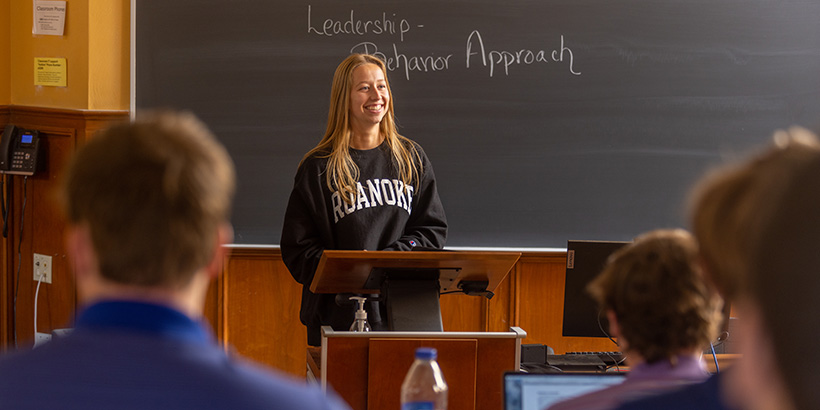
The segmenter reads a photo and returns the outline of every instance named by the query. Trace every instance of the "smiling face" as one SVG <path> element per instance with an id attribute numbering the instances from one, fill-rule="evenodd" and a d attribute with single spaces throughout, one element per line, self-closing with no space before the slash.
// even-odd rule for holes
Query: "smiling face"
<path id="1" fill-rule="evenodd" d="M 380 67 L 374 64 L 363 64 L 355 69 L 352 73 L 350 99 L 350 125 L 354 132 L 366 132 L 379 124 L 387 112 L 389 100 L 389 93 L 386 79 Z"/>

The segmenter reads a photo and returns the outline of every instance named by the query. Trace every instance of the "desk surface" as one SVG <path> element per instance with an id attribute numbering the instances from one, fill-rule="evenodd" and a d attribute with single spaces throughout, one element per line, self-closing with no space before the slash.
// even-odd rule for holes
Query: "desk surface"
<path id="1" fill-rule="evenodd" d="M 316 377 L 316 380 L 319 380 L 321 376 L 321 348 L 309 346 L 307 349 L 307 356 L 306 358 L 308 371 Z M 716 356 L 720 369 L 724 370 L 734 364 L 734 363 L 743 356 L 739 354 L 717 354 Z M 709 372 L 714 374 L 716 370 L 714 361 L 711 355 L 704 355 L 703 359 Z M 621 371 L 628 371 L 629 367 L 627 366 L 619 366 Z"/>
<path id="2" fill-rule="evenodd" d="M 739 354 L 717 354 L 716 356 L 718 364 L 721 370 L 724 370 L 729 367 L 735 362 L 743 356 Z M 711 354 L 707 355 L 703 355 L 703 359 L 710 373 L 716 373 L 715 363 L 713 358 Z"/>

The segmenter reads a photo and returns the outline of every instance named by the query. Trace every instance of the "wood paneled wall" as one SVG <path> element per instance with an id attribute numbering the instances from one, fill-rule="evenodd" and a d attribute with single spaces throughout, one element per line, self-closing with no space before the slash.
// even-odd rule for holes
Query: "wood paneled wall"
<path id="1" fill-rule="evenodd" d="M 285 267 L 278 247 L 250 248 L 234 248 L 226 258 L 224 275 L 212 285 L 206 314 L 223 341 L 239 354 L 301 377 L 305 374 L 306 332 L 298 318 L 301 288 L 291 276 Z M 523 343 L 541 343 L 549 345 L 558 353 L 569 351 L 613 351 L 618 349 L 606 338 L 563 337 L 561 333 L 566 252 L 524 252 L 523 256 L 496 290 L 493 299 L 453 294 L 444 295 L 440 298 L 444 331 L 508 331 L 510 326 L 519 326 L 528 333 Z"/>
<path id="2" fill-rule="evenodd" d="M 253 249 L 233 249 L 225 262 L 224 274 L 218 279 L 217 287 L 222 301 L 219 311 L 222 321 L 211 316 L 211 323 L 217 323 L 220 338 L 224 343 L 244 356 L 292 373 L 304 375 L 306 367 L 306 330 L 299 320 L 301 286 L 293 280 L 285 266 L 278 251 Z"/>
<path id="3" fill-rule="evenodd" d="M 8 218 L 8 238 L 2 238 L 2 292 L 0 296 L 0 312 L 2 319 L 0 334 L 3 348 L 15 346 L 15 321 L 17 346 L 26 347 L 32 345 L 34 330 L 34 299 L 38 282 L 33 280 L 33 252 L 52 257 L 52 283 L 40 285 L 37 306 L 37 330 L 45 332 L 71 325 L 76 305 L 75 287 L 63 246 L 64 221 L 58 207 L 56 192 L 63 169 L 73 152 L 95 132 L 110 122 L 128 118 L 128 111 L 102 111 L 70 110 L 16 106 L 7 106 L 0 109 L 0 126 L 10 123 L 26 129 L 40 130 L 39 170 L 35 175 L 28 177 L 5 175 L 4 180 L 12 189 L 12 200 Z"/>

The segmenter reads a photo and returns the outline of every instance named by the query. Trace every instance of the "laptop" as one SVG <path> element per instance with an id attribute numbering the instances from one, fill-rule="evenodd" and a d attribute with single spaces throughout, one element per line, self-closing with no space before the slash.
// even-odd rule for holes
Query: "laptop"
<path id="1" fill-rule="evenodd" d="M 508 372 L 504 375 L 504 410 L 544 410 L 558 402 L 608 387 L 623 382 L 627 373 L 536 373 Z"/>

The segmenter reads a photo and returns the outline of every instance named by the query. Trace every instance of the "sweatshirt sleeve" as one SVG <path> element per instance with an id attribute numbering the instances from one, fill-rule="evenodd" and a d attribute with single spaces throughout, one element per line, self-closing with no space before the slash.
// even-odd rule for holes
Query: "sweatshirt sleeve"
<path id="1" fill-rule="evenodd" d="M 447 232 L 447 223 L 444 209 L 439 196 L 433 166 L 422 149 L 417 145 L 423 166 L 423 173 L 418 188 L 418 192 L 415 193 L 411 213 L 401 237 L 395 242 L 383 250 L 409 250 L 418 246 L 432 248 L 444 248 Z"/>
<path id="2" fill-rule="evenodd" d="M 331 238 L 329 222 L 325 216 L 329 213 L 324 209 L 325 205 L 322 199 L 322 179 L 319 174 L 316 162 L 309 159 L 302 164 L 297 172 L 286 210 L 280 244 L 283 260 L 291 274 L 297 282 L 308 287 L 312 281 L 317 266 L 323 252 L 331 243 Z"/>

